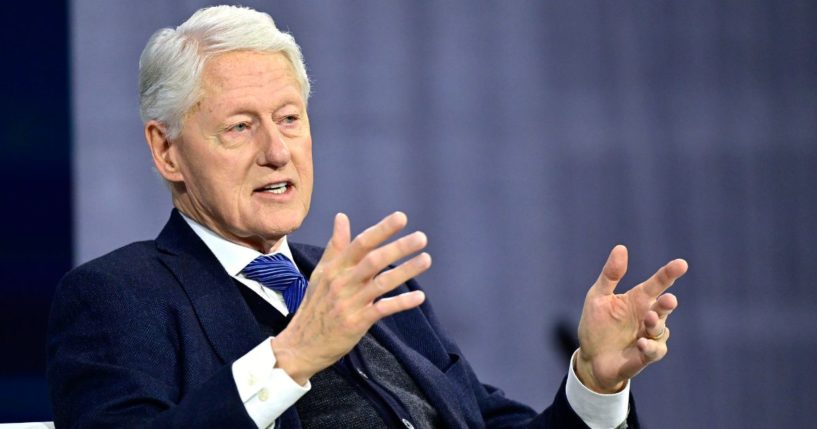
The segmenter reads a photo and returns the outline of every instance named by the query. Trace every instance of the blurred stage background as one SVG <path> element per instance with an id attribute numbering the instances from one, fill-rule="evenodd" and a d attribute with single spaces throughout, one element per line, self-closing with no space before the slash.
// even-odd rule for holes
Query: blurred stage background
<path id="1" fill-rule="evenodd" d="M 439 1 L 304 1 L 294 2 L 244 1 L 268 13 L 301 44 L 315 89 L 310 104 L 316 174 L 312 213 L 294 239 L 321 245 L 328 239 L 333 213 L 345 210 L 358 230 L 397 208 L 409 214 L 411 227 L 427 231 L 435 267 L 421 279 L 444 324 L 455 337 L 482 379 L 540 410 L 549 403 L 568 364 L 562 344 L 570 343 L 585 294 L 614 243 L 628 244 L 632 261 L 624 288 L 642 280 L 671 258 L 685 257 L 692 271 L 674 289 L 682 306 L 672 317 L 671 355 L 633 381 L 633 389 L 644 425 L 651 428 L 724 427 L 805 427 L 815 422 L 817 334 L 817 95 L 817 3 L 806 1 Z M 205 1 L 118 2 L 77 0 L 36 5 L 6 5 L 3 13 L 2 176 L 6 195 L 0 309 L 0 421 L 51 419 L 43 375 L 45 323 L 53 287 L 67 269 L 132 241 L 153 238 L 169 216 L 170 198 L 151 166 L 137 113 L 137 58 L 149 36 L 160 27 L 178 25 Z"/>

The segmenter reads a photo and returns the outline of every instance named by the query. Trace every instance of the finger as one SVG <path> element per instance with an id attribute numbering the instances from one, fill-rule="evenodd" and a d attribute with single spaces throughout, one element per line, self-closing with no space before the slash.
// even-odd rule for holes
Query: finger
<path id="1" fill-rule="evenodd" d="M 671 314 L 673 310 L 677 308 L 678 304 L 677 298 L 673 294 L 667 293 L 658 297 L 651 307 L 651 310 L 657 313 L 658 317 L 662 320 L 666 320 L 667 317 Z"/>
<path id="2" fill-rule="evenodd" d="M 646 363 L 653 363 L 663 358 L 667 352 L 667 343 L 670 333 L 667 327 L 664 336 L 658 340 L 652 340 L 645 338 L 638 339 L 637 343 L 637 347 L 642 356 L 642 360 Z"/>
<path id="3" fill-rule="evenodd" d="M 349 218 L 343 213 L 337 213 L 334 219 L 333 228 L 333 232 L 321 258 L 321 261 L 329 261 L 334 259 L 349 245 L 351 235 Z"/>
<path id="4" fill-rule="evenodd" d="M 375 277 L 368 285 L 361 298 L 370 302 L 401 285 L 429 269 L 431 265 L 431 256 L 425 252 L 409 260 L 395 268 L 382 273 Z"/>
<path id="5" fill-rule="evenodd" d="M 622 245 L 617 245 L 612 249 L 599 277 L 594 285 L 593 289 L 604 295 L 609 295 L 613 293 L 617 285 L 626 273 L 628 261 L 628 252 L 626 247 Z"/>
<path id="6" fill-rule="evenodd" d="M 376 224 L 370 227 L 354 238 L 346 250 L 343 257 L 345 264 L 351 265 L 355 265 L 370 252 L 386 240 L 405 227 L 407 223 L 407 218 L 405 214 L 398 211 L 387 216 Z"/>
<path id="7" fill-rule="evenodd" d="M 657 340 L 662 339 L 666 332 L 665 329 L 665 320 L 661 319 L 658 314 L 654 311 L 649 311 L 644 319 L 645 331 L 645 336 L 649 339 L 653 340 Z"/>
<path id="8" fill-rule="evenodd" d="M 422 250 L 427 244 L 427 238 L 424 233 L 418 231 L 400 238 L 388 244 L 371 251 L 357 264 L 352 275 L 352 280 L 362 283 L 367 282 L 390 265 L 403 258 Z"/>
<path id="9" fill-rule="evenodd" d="M 677 259 L 670 262 L 660 269 L 649 279 L 643 283 L 645 293 L 650 296 L 656 298 L 672 285 L 679 278 L 685 274 L 688 268 L 688 265 L 686 261 L 682 259 Z"/>
<path id="10" fill-rule="evenodd" d="M 367 311 L 367 316 L 371 324 L 375 323 L 379 320 L 390 315 L 417 307 L 423 303 L 425 299 L 425 294 L 421 291 L 411 291 L 392 297 L 383 298 L 374 303 Z"/>

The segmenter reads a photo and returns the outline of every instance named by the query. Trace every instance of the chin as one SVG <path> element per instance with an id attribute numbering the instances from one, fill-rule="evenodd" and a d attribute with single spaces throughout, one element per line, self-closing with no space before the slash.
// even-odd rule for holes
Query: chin
<path id="1" fill-rule="evenodd" d="M 307 214 L 307 210 L 303 207 L 281 208 L 280 207 L 273 210 L 261 210 L 253 212 L 251 219 L 245 224 L 250 229 L 256 231 L 256 235 L 267 238 L 280 237 L 290 234 L 300 228 Z"/>
<path id="2" fill-rule="evenodd" d="M 303 218 L 274 222 L 263 226 L 264 236 L 268 237 L 272 239 L 276 239 L 294 232 L 300 227 L 303 221 Z"/>

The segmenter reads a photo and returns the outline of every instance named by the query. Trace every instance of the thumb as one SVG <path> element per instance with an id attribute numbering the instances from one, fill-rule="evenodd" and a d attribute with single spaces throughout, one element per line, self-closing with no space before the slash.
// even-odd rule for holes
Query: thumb
<path id="1" fill-rule="evenodd" d="M 612 249 L 599 277 L 591 290 L 602 295 L 609 295 L 613 294 L 616 287 L 627 271 L 628 259 L 628 252 L 626 246 L 618 244 Z"/>

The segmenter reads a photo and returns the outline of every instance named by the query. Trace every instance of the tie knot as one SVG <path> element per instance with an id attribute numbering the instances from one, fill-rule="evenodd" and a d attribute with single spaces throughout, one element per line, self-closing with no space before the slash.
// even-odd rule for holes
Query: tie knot
<path id="1" fill-rule="evenodd" d="M 278 253 L 273 255 L 261 255 L 248 264 L 242 271 L 245 277 L 257 281 L 264 286 L 282 293 L 288 309 L 293 314 L 304 297 L 307 284 L 305 279 L 290 260 L 282 254 Z"/>
<path id="2" fill-rule="evenodd" d="M 297 277 L 302 277 L 300 273 L 288 258 L 282 254 L 278 253 L 273 255 L 263 255 L 259 256 L 247 265 L 242 271 L 246 277 L 259 282 L 265 286 L 276 289 L 288 287 Z"/>

